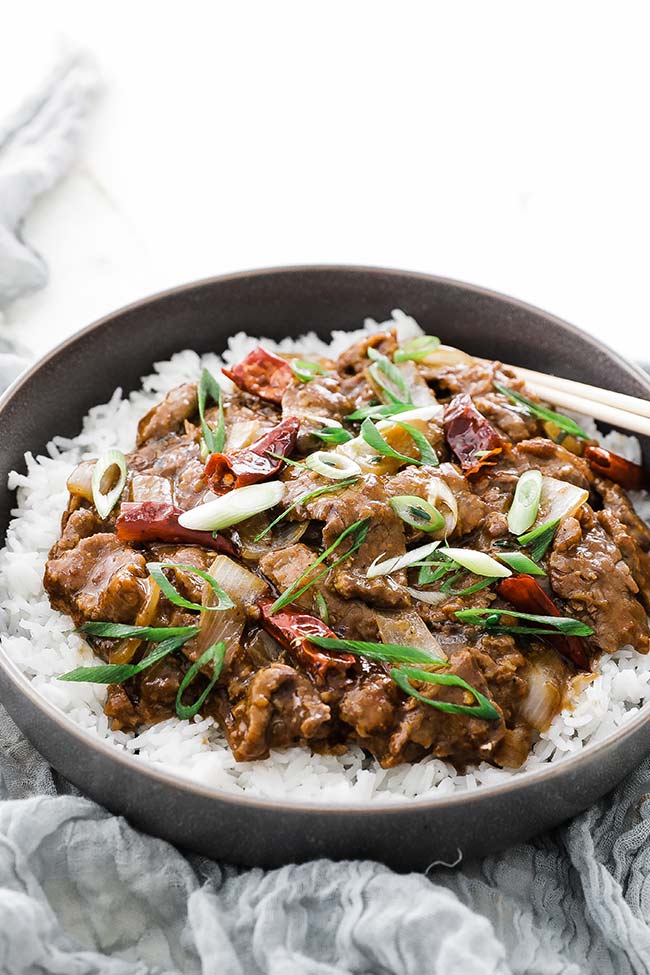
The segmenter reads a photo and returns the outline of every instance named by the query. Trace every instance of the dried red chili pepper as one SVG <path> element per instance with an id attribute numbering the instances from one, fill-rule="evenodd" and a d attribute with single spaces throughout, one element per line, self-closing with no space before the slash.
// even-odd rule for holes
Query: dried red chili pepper
<path id="1" fill-rule="evenodd" d="M 223 373 L 242 390 L 256 395 L 265 400 L 279 404 L 286 389 L 293 381 L 293 373 L 287 361 L 263 348 L 259 345 L 239 363 L 231 369 L 222 369 Z"/>
<path id="2" fill-rule="evenodd" d="M 446 440 L 460 463 L 465 475 L 474 473 L 487 463 L 495 463 L 489 459 L 499 454 L 507 444 L 491 424 L 478 410 L 468 394 L 463 393 L 455 396 L 445 408 L 443 423 Z"/>
<path id="3" fill-rule="evenodd" d="M 563 615 L 552 600 L 544 591 L 533 577 L 526 574 L 503 579 L 498 583 L 497 588 L 498 595 L 513 606 L 517 611 L 539 615 L 559 617 Z M 572 662 L 578 669 L 589 670 L 589 664 L 583 642 L 579 637 L 558 633 L 545 637 L 561 654 Z"/>
<path id="4" fill-rule="evenodd" d="M 627 489 L 638 490 L 645 486 L 646 480 L 645 472 L 642 467 L 598 445 L 589 444 L 585 447 L 584 456 L 592 470 L 598 475 L 609 479 Z"/>
<path id="5" fill-rule="evenodd" d="M 229 455 L 221 453 L 211 454 L 206 462 L 205 477 L 214 493 L 222 493 L 232 488 L 237 488 L 266 480 L 278 473 L 284 465 L 283 461 L 269 454 L 289 455 L 294 449 L 300 422 L 296 417 L 288 417 L 250 446 L 236 451 Z"/>
<path id="6" fill-rule="evenodd" d="M 336 634 L 320 619 L 297 610 L 284 609 L 271 615 L 269 611 L 273 604 L 272 599 L 258 604 L 262 615 L 261 621 L 264 629 L 271 635 L 307 670 L 314 673 L 319 679 L 323 678 L 329 669 L 346 670 L 355 663 L 355 657 L 348 653 L 337 653 L 317 648 L 309 643 L 310 636 L 336 638 Z"/>
<path id="7" fill-rule="evenodd" d="M 129 542 L 146 542 L 157 541 L 161 542 L 197 544 L 233 556 L 237 556 L 237 550 L 229 540 L 219 534 L 215 539 L 212 532 L 194 530 L 185 528 L 178 523 L 179 516 L 183 513 L 181 509 L 167 502 L 143 501 L 143 502 L 122 502 L 120 513 L 116 521 L 116 531 L 118 539 Z"/>

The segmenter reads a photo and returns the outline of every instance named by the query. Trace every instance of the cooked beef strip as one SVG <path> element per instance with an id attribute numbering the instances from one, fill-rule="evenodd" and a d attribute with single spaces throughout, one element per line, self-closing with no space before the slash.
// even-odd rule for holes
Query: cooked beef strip
<path id="1" fill-rule="evenodd" d="M 549 561 L 550 583 L 555 594 L 567 601 L 569 613 L 591 625 L 595 632 L 589 639 L 594 649 L 612 653 L 628 643 L 641 653 L 646 653 L 650 647 L 650 631 L 646 614 L 637 597 L 639 588 L 615 541 L 589 506 L 585 504 L 578 518 L 566 518 L 561 524 L 555 537 Z"/>
<path id="2" fill-rule="evenodd" d="M 620 521 L 642 549 L 646 552 L 650 551 L 650 528 L 637 514 L 633 507 L 629 497 L 623 488 L 611 481 L 600 478 L 595 478 L 594 487 L 601 497 L 604 508 L 609 509 Z"/>
<path id="3" fill-rule="evenodd" d="M 367 379 L 366 372 L 371 363 L 367 355 L 368 349 L 372 348 L 387 357 L 391 357 L 397 346 L 395 331 L 388 333 L 376 333 L 359 341 L 351 346 L 339 356 L 336 365 L 343 394 L 351 400 L 356 408 L 363 406 L 370 402 L 376 396 L 373 388 Z"/>
<path id="4" fill-rule="evenodd" d="M 339 382 L 331 376 L 317 376 L 313 380 L 288 387 L 283 395 L 282 402 L 283 417 L 295 416 L 301 421 L 296 448 L 303 454 L 323 447 L 323 441 L 314 435 L 313 431 L 332 424 L 341 422 L 354 408 L 354 401 L 341 391 Z"/>
<path id="5" fill-rule="evenodd" d="M 151 440 L 157 440 L 169 433 L 178 431 L 185 420 L 190 419 L 198 410 L 197 385 L 192 383 L 186 383 L 171 390 L 160 403 L 153 407 L 140 421 L 138 425 L 137 442 L 138 447 Z"/>

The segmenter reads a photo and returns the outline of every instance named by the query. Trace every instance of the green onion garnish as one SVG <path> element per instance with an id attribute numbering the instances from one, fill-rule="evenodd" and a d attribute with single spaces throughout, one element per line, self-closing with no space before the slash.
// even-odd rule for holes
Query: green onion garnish
<path id="1" fill-rule="evenodd" d="M 218 642 L 209 647 L 192 665 L 185 674 L 178 689 L 175 706 L 178 717 L 182 719 L 190 719 L 197 714 L 220 676 L 226 651 L 226 646 L 224 642 Z M 200 671 L 201 668 L 211 661 L 213 665 L 213 674 L 207 686 L 196 701 L 190 706 L 183 705 L 181 700 L 184 692 Z"/>
<path id="2" fill-rule="evenodd" d="M 177 606 L 198 611 L 219 611 L 233 608 L 235 603 L 214 578 L 207 572 L 192 565 L 167 562 L 147 562 L 146 567 L 152 577 L 170 602 Z M 164 573 L 165 569 L 181 570 L 198 576 L 208 583 L 218 600 L 216 605 L 205 606 L 186 599 L 180 595 Z"/>
<path id="3" fill-rule="evenodd" d="M 461 714 L 486 720 L 496 720 L 500 719 L 500 714 L 485 696 L 458 675 L 427 672 L 411 667 L 391 668 L 390 676 L 405 693 L 428 705 L 441 711 L 453 714 Z M 411 680 L 415 680 L 438 685 L 458 687 L 469 692 L 475 699 L 477 705 L 460 705 L 429 698 L 417 691 L 411 684 Z"/>
<path id="4" fill-rule="evenodd" d="M 542 487 L 542 473 L 538 470 L 527 470 L 518 479 L 513 500 L 508 515 L 508 527 L 511 534 L 519 535 L 528 530 L 534 523 L 538 513 Z"/>
<path id="5" fill-rule="evenodd" d="M 547 574 L 539 565 L 523 553 L 519 552 L 499 551 L 498 558 L 512 568 L 514 571 L 534 576 L 543 576 Z"/>
<path id="6" fill-rule="evenodd" d="M 377 385 L 383 390 L 391 403 L 396 404 L 412 404 L 412 400 L 406 380 L 400 371 L 387 357 L 370 347 L 367 351 L 367 355 L 373 362 L 368 371 Z"/>
<path id="7" fill-rule="evenodd" d="M 543 523 L 525 534 L 518 537 L 519 544 L 523 546 L 531 546 L 530 553 L 532 559 L 537 562 L 541 559 L 552 542 L 561 519 L 555 519 L 555 520 Z"/>
<path id="8" fill-rule="evenodd" d="M 370 526 L 371 518 L 367 517 L 347 527 L 337 538 L 308 568 L 304 570 L 285 592 L 273 603 L 269 611 L 269 615 L 275 613 L 294 600 L 298 598 L 312 586 L 361 547 L 366 537 Z M 353 541 L 349 549 L 307 583 L 299 589 L 303 580 L 320 564 L 350 535 L 354 536 Z"/>
<path id="9" fill-rule="evenodd" d="M 453 589 L 453 582 L 454 576 L 452 579 L 448 580 L 440 587 L 442 592 L 444 591 L 454 596 L 460 596 L 469 595 L 488 587 L 493 584 L 494 578 L 486 578 L 468 587 L 459 590 Z"/>
<path id="10" fill-rule="evenodd" d="M 354 421 L 363 420 L 369 417 L 389 418 L 400 413 L 413 410 L 413 405 L 409 403 L 396 403 L 394 404 L 375 404 L 360 408 L 345 417 L 347 420 Z"/>
<path id="11" fill-rule="evenodd" d="M 494 387 L 513 402 L 524 405 L 531 414 L 545 420 L 554 422 L 560 429 L 577 437 L 588 440 L 592 439 L 575 421 L 546 407 L 541 406 L 519 392 L 514 390 L 499 383 L 495 382 Z"/>
<path id="12" fill-rule="evenodd" d="M 439 466 L 439 460 L 435 451 L 423 433 L 411 424 L 404 421 L 395 420 L 395 423 L 406 431 L 414 442 L 420 453 L 420 461 L 422 465 L 435 466 Z"/>
<path id="13" fill-rule="evenodd" d="M 199 631 L 193 626 L 171 627 L 156 627 L 132 625 L 109 622 L 86 622 L 80 626 L 77 632 L 104 638 L 126 639 L 135 638 L 145 641 L 154 642 L 164 640 L 170 637 L 181 636 L 191 637 Z"/>
<path id="14" fill-rule="evenodd" d="M 440 338 L 428 335 L 421 335 L 406 342 L 401 347 L 397 349 L 393 356 L 393 360 L 397 363 L 410 360 L 415 361 L 420 361 L 425 358 L 436 348 L 440 345 Z"/>
<path id="15" fill-rule="evenodd" d="M 324 427 L 320 429 L 312 431 L 313 435 L 327 443 L 342 444 L 347 442 L 353 439 L 353 435 L 342 427 Z"/>
<path id="16" fill-rule="evenodd" d="M 74 682 L 85 682 L 107 684 L 120 684 L 161 660 L 170 653 L 180 648 L 192 637 L 198 635 L 199 627 L 176 628 L 187 631 L 182 635 L 177 635 L 164 640 L 146 657 L 137 664 L 109 664 L 91 667 L 81 667 L 58 677 L 58 680 Z M 168 633 L 172 632 L 175 628 L 168 628 Z"/>
<path id="17" fill-rule="evenodd" d="M 380 454 L 409 464 L 414 464 L 418 466 L 423 466 L 423 462 L 418 458 L 412 458 L 395 450 L 388 444 L 370 418 L 366 418 L 363 422 L 361 428 L 361 436 L 366 443 L 375 451 Z"/>
<path id="18" fill-rule="evenodd" d="M 333 451 L 323 451 L 313 452 L 306 460 L 305 467 L 323 476 L 335 480 L 341 480 L 361 474 L 361 467 L 351 458 Z"/>
<path id="19" fill-rule="evenodd" d="M 317 591 L 314 596 L 314 601 L 320 618 L 326 625 L 329 624 L 329 612 L 327 604 L 322 594 Z"/>
<path id="20" fill-rule="evenodd" d="M 593 634 L 593 629 L 586 624 L 573 618 L 530 614 L 507 609 L 490 609 L 473 608 L 456 611 L 455 616 L 463 622 L 482 627 L 489 627 L 494 625 L 502 616 L 511 617 L 538 624 L 567 635 L 586 636 Z M 549 632 L 549 630 L 534 630 L 522 627 L 514 629 L 524 635 L 528 632 Z"/>
<path id="21" fill-rule="evenodd" d="M 308 382 L 312 380 L 318 375 L 327 375 L 329 371 L 321 365 L 317 363 L 300 359 L 293 359 L 290 363 L 291 368 L 295 376 L 302 382 Z"/>
<path id="22" fill-rule="evenodd" d="M 477 550 L 460 548 L 442 548 L 439 553 L 451 559 L 460 566 L 478 575 L 494 578 L 503 578 L 511 575 L 511 570 L 498 562 L 486 553 Z"/>
<path id="23" fill-rule="evenodd" d="M 428 585 L 437 582 L 450 572 L 455 572 L 457 567 L 455 562 L 447 562 L 432 561 L 421 564 L 418 579 L 418 586 Z"/>
<path id="24" fill-rule="evenodd" d="M 416 663 L 426 665 L 448 666 L 447 662 L 433 656 L 426 651 L 411 645 L 401 645 L 364 641 L 349 640 L 340 638 L 309 636 L 307 640 L 320 648 L 336 651 L 346 650 L 354 654 L 389 663 Z"/>
<path id="25" fill-rule="evenodd" d="M 445 524 L 444 516 L 428 501 L 417 496 L 403 495 L 390 498 L 389 503 L 397 515 L 408 524 L 421 530 L 429 532 L 441 530 Z"/>
<path id="26" fill-rule="evenodd" d="M 274 507 L 282 500 L 286 489 L 282 481 L 269 481 L 261 483 L 252 484 L 230 490 L 227 494 L 222 495 L 188 510 L 180 515 L 178 521 L 182 527 L 197 530 L 217 531 L 239 523 L 253 516 Z"/>
<path id="27" fill-rule="evenodd" d="M 107 518 L 120 497 L 126 483 L 127 475 L 126 456 L 118 449 L 108 449 L 95 463 L 91 480 L 91 485 L 94 505 L 101 519 Z M 117 483 L 106 495 L 101 491 L 101 483 L 104 476 L 111 468 L 116 466 L 119 470 L 119 475 Z"/>
<path id="28" fill-rule="evenodd" d="M 222 391 L 220 385 L 208 369 L 204 368 L 202 371 L 198 388 L 198 407 L 203 437 L 208 453 L 221 453 L 225 445 L 226 433 L 222 397 Z M 205 409 L 208 396 L 210 396 L 218 407 L 219 413 L 218 425 L 214 431 L 205 420 Z"/>
<path id="29" fill-rule="evenodd" d="M 318 488 L 303 495 L 291 504 L 262 531 L 252 541 L 258 542 L 292 511 L 299 505 L 304 504 L 322 495 L 341 490 L 356 483 L 358 479 L 357 477 L 352 477 Z"/>

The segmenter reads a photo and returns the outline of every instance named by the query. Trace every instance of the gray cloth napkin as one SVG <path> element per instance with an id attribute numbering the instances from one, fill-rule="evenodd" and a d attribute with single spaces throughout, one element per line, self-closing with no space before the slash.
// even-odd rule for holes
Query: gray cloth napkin
<path id="1" fill-rule="evenodd" d="M 0 706 L 0 975 L 280 975 L 533 975 L 647 975 L 650 963 L 650 759 L 618 791 L 563 828 L 504 854 L 452 869 L 436 868 L 427 875 L 398 875 L 375 863 L 318 861 L 273 871 L 242 871 L 195 856 L 186 857 L 166 843 L 142 834 L 81 795 L 48 767 Z M 34 197 L 51 186 L 69 161 L 94 83 L 91 74 L 75 60 L 60 67 L 40 93 L 0 133 L 0 305 L 46 283 L 44 263 L 20 241 L 17 231 Z M 0 351 L 0 387 L 20 364 Z"/>

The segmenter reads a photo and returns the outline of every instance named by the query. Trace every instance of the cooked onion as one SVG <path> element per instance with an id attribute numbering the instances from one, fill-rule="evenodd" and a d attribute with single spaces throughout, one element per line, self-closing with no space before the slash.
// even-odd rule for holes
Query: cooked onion
<path id="1" fill-rule="evenodd" d="M 437 605 L 449 599 L 449 594 L 439 591 L 434 591 L 418 590 L 408 586 L 404 586 L 403 589 L 415 599 L 430 605 Z"/>
<path id="2" fill-rule="evenodd" d="M 132 476 L 131 485 L 131 500 L 135 502 L 154 501 L 172 503 L 172 498 L 171 483 L 169 479 L 164 477 L 148 474 L 136 474 Z"/>
<path id="3" fill-rule="evenodd" d="M 426 651 L 430 651 L 432 656 L 446 661 L 447 656 L 439 642 L 426 625 L 420 616 L 414 611 L 400 612 L 399 616 L 376 611 L 375 615 L 382 643 L 404 646 L 413 646 Z"/>
<path id="4" fill-rule="evenodd" d="M 432 477 L 429 483 L 427 494 L 428 501 L 442 513 L 445 520 L 445 525 L 443 533 L 445 538 L 451 535 L 456 527 L 458 519 L 458 505 L 455 496 L 444 480 L 440 477 Z"/>
<path id="5" fill-rule="evenodd" d="M 230 453 L 248 446 L 260 437 L 262 432 L 259 420 L 239 420 L 227 426 L 227 431 L 226 442 L 224 448 L 224 453 Z"/>
<path id="6" fill-rule="evenodd" d="M 543 649 L 527 657 L 527 674 L 528 686 L 527 695 L 520 704 L 518 715 L 532 728 L 538 731 L 543 731 L 547 729 L 551 721 L 562 705 L 562 690 L 565 678 L 565 667 L 558 655 L 551 649 Z"/>
<path id="7" fill-rule="evenodd" d="M 193 649 L 197 657 L 213 644 L 222 641 L 226 644 L 226 654 L 224 666 L 228 664 L 239 643 L 246 620 L 246 607 L 255 603 L 260 597 L 268 592 L 268 586 L 260 578 L 225 555 L 217 555 L 208 572 L 231 598 L 235 606 L 222 612 L 202 611 L 200 618 L 201 629 Z M 206 583 L 203 590 L 203 604 L 207 606 L 214 604 L 214 593 L 211 587 Z"/>
<path id="8" fill-rule="evenodd" d="M 407 567 L 427 557 L 437 548 L 440 543 L 439 541 L 435 541 L 416 548 L 408 552 L 401 556 L 392 557 L 381 562 L 376 558 L 366 572 L 366 577 L 370 579 L 390 574 Z"/>
<path id="9" fill-rule="evenodd" d="M 473 357 L 461 350 L 450 346 L 441 344 L 420 361 L 428 366 L 439 367 L 461 365 L 472 365 L 476 361 Z"/>
<path id="10" fill-rule="evenodd" d="M 588 499 L 589 495 L 588 491 L 568 482 L 544 475 L 542 479 L 542 485 L 539 512 L 536 524 L 546 523 L 574 515 Z"/>
<path id="11" fill-rule="evenodd" d="M 275 528 L 258 541 L 254 540 L 268 524 L 268 520 L 262 521 L 263 515 L 252 518 L 243 524 L 239 532 L 240 547 L 241 555 L 245 560 L 258 561 L 262 556 L 270 551 L 285 548 L 298 542 L 304 534 L 310 521 L 292 522 L 282 521 Z"/>
<path id="12" fill-rule="evenodd" d="M 306 466 L 317 473 L 333 480 L 341 480 L 361 473 L 361 468 L 354 460 L 335 451 L 316 451 L 308 456 L 305 461 Z"/>
<path id="13" fill-rule="evenodd" d="M 161 593 L 160 587 L 152 577 L 148 576 L 145 582 L 149 590 L 142 608 L 135 619 L 135 626 L 150 626 L 154 623 Z M 121 641 L 110 653 L 109 663 L 114 664 L 124 664 L 130 662 L 142 641 L 136 638 L 132 638 Z"/>
<path id="14" fill-rule="evenodd" d="M 94 459 L 80 462 L 70 475 L 67 481 L 67 488 L 71 495 L 79 496 L 92 503 L 93 502 L 92 479 L 93 472 L 96 462 Z"/>

